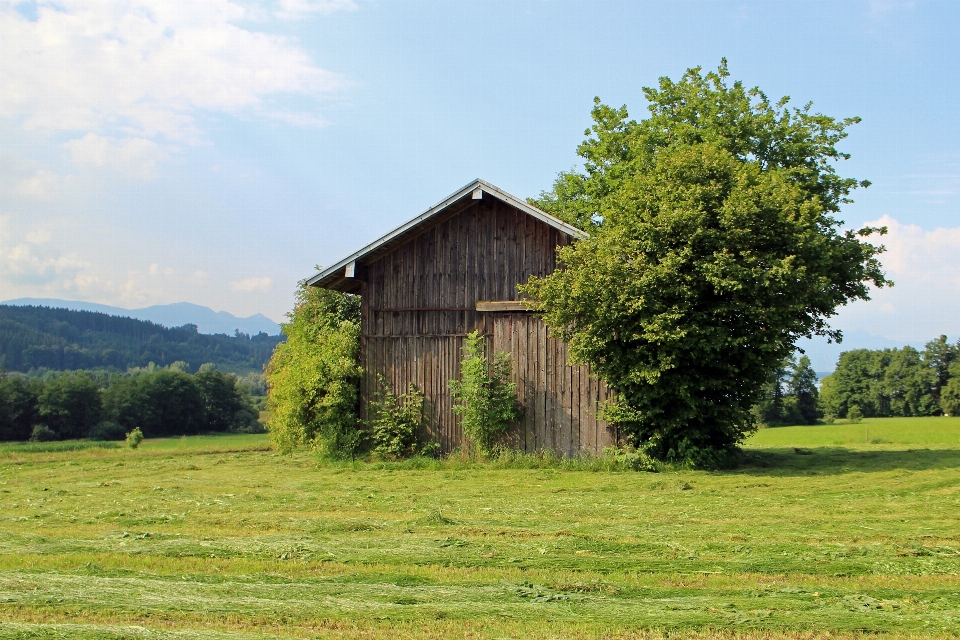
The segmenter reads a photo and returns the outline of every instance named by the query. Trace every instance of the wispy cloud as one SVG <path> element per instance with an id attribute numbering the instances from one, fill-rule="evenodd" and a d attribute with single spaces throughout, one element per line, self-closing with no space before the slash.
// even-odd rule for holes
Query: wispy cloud
<path id="1" fill-rule="evenodd" d="M 231 290 L 237 292 L 257 292 L 266 293 L 271 289 L 273 282 L 272 278 L 268 277 L 252 277 L 228 283 Z"/>
<path id="2" fill-rule="evenodd" d="M 74 163 L 82 167 L 105 168 L 118 177 L 141 179 L 150 179 L 156 176 L 156 163 L 167 156 L 158 144 L 148 139 L 134 137 L 119 139 L 101 136 L 92 132 L 82 138 L 69 141 L 63 145 L 70 155 Z"/>
<path id="3" fill-rule="evenodd" d="M 953 336 L 960 335 L 960 227 L 926 230 L 916 225 L 904 224 L 889 216 L 867 223 L 872 226 L 888 226 L 889 234 L 871 241 L 885 246 L 887 250 L 880 258 L 888 277 L 895 282 L 895 287 L 874 292 L 872 301 L 855 303 L 841 313 L 837 325 L 847 329 L 862 329 L 872 334 L 905 340 L 923 341 L 944 333 Z"/>
<path id="4" fill-rule="evenodd" d="M 354 0 L 279 0 L 276 4 L 276 16 L 284 18 L 294 18 L 303 16 L 305 14 L 317 13 L 323 15 L 328 15 L 335 12 L 342 11 L 352 11 L 359 8 Z"/>
<path id="5" fill-rule="evenodd" d="M 91 2 L 84 0 L 40 0 L 35 20 L 30 20 L 8 3 L 0 4 L 0 39 L 4 44 L 4 54 L 0 59 L 0 116 L 15 121 L 25 129 L 47 132 L 70 131 L 122 134 L 133 137 L 196 141 L 203 136 L 196 118 L 200 112 L 237 112 L 262 110 L 266 97 L 292 93 L 315 98 L 336 90 L 344 84 L 340 75 L 319 68 L 293 40 L 277 35 L 247 30 L 238 26 L 248 11 L 229 0 L 130 0 L 122 2 Z M 298 2 L 290 0 L 279 7 L 284 10 L 322 13 L 353 6 L 351 2 Z"/>

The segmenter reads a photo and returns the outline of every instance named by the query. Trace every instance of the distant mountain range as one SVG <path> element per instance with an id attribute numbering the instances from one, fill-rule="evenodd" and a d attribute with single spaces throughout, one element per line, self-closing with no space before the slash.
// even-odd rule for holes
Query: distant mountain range
<path id="1" fill-rule="evenodd" d="M 151 306 L 138 309 L 127 309 L 94 303 L 62 300 L 58 299 L 19 298 L 0 302 L 0 304 L 16 306 L 42 306 L 80 311 L 91 311 L 148 321 L 167 327 L 178 327 L 187 324 L 195 324 L 200 334 L 226 334 L 232 336 L 236 330 L 246 334 L 255 335 L 261 332 L 271 335 L 277 335 L 281 332 L 279 325 L 260 313 L 242 319 L 224 311 L 216 312 L 207 307 L 185 302 Z"/>
<path id="2" fill-rule="evenodd" d="M 192 323 L 177 327 L 168 328 L 150 321 L 92 311 L 29 305 L 0 305 L 0 370 L 26 373 L 83 369 L 124 371 L 134 367 L 145 367 L 152 363 L 162 367 L 178 362 L 186 363 L 188 370 L 195 373 L 203 363 L 213 363 L 219 370 L 241 375 L 262 372 L 275 347 L 283 340 L 282 336 L 271 336 L 264 333 L 249 335 L 200 334 Z"/>

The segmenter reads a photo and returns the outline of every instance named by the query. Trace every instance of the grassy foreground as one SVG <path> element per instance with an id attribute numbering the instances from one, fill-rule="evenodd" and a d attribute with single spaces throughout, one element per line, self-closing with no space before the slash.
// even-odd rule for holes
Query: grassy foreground
<path id="1" fill-rule="evenodd" d="M 0 448 L 0 638 L 244 638 L 269 637 L 398 638 L 468 637 L 473 638 L 837 638 L 885 633 L 898 637 L 955 637 L 960 630 L 960 418 L 866 420 L 863 424 L 762 430 L 750 441 L 748 463 L 735 471 L 646 473 L 589 471 L 589 464 L 519 469 L 455 463 L 323 465 L 307 453 L 284 457 L 270 451 L 265 436 L 223 436 L 146 441 L 140 450 L 93 448 L 67 451 L 17 445 Z"/>

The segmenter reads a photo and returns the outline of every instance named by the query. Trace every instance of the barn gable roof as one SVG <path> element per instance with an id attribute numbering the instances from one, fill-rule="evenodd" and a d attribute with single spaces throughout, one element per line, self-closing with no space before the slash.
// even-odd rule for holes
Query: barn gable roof
<path id="1" fill-rule="evenodd" d="M 352 276 L 357 263 L 373 259 L 388 252 L 404 242 L 432 219 L 458 205 L 463 205 L 464 201 L 477 200 L 488 195 L 496 198 L 572 237 L 585 237 L 584 232 L 552 216 L 487 182 L 479 179 L 473 181 L 417 216 L 364 247 L 306 280 L 308 285 L 348 292 L 356 292 L 360 286 Z"/>

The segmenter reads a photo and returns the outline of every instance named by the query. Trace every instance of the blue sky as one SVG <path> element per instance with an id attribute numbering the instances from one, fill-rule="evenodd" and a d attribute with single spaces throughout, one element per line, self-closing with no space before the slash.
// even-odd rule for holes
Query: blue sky
<path id="1" fill-rule="evenodd" d="M 594 96 L 644 117 L 643 87 L 695 65 L 713 68 L 726 55 L 733 77 L 832 116 L 864 118 L 841 147 L 854 155 L 840 173 L 873 181 L 843 213 L 850 225 L 879 220 L 891 227 L 885 264 L 898 286 L 841 312 L 837 327 L 909 342 L 960 334 L 960 94 L 956 64 L 960 56 L 960 3 L 871 1 L 805 2 L 426 1 L 286 0 L 271 2 L 161 0 L 0 2 L 0 298 L 54 297 L 133 307 L 184 300 L 246 316 L 260 311 L 278 321 L 291 306 L 297 281 L 411 217 L 474 178 L 483 178 L 520 197 L 533 196 L 548 188 L 557 172 L 573 167 Z"/>

